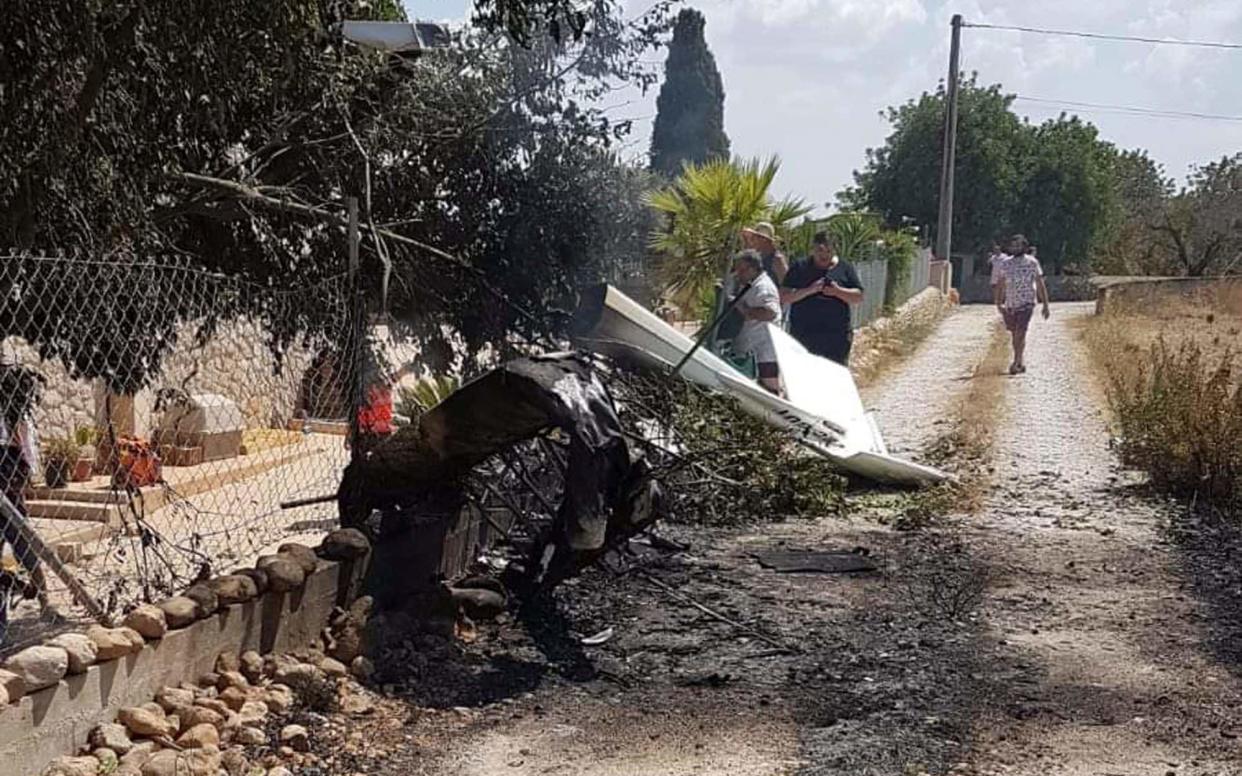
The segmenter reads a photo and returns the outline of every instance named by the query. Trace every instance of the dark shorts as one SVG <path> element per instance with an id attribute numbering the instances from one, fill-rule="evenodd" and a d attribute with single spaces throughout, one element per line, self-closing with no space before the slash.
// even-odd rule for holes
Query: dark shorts
<path id="1" fill-rule="evenodd" d="M 773 379 L 779 377 L 779 366 L 777 362 L 758 362 L 757 367 L 759 377 Z"/>
<path id="2" fill-rule="evenodd" d="M 1011 332 L 1026 331 L 1032 318 L 1034 306 L 1025 306 L 1018 308 L 1005 308 L 1002 312 L 1003 319 L 1007 330 Z"/>

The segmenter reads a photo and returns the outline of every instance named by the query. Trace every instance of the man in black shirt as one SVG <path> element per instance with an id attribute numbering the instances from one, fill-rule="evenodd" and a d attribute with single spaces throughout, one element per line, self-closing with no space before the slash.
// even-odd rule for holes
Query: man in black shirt
<path id="1" fill-rule="evenodd" d="M 828 233 L 820 231 L 814 235 L 812 257 L 792 264 L 780 285 L 781 304 L 790 305 L 790 333 L 810 352 L 847 366 L 852 342 L 850 307 L 862 302 L 864 290 L 854 267 L 837 256 Z"/>

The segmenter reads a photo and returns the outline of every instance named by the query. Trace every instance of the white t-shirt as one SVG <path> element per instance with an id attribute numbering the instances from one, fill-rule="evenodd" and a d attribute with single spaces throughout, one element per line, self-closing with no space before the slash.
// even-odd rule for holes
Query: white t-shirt
<path id="1" fill-rule="evenodd" d="M 35 472 L 39 471 L 39 458 L 38 447 L 33 424 L 26 418 L 21 419 L 15 428 L 10 428 L 5 420 L 0 416 L 0 445 L 15 446 L 20 448 L 24 459 L 29 467 Z"/>
<path id="2" fill-rule="evenodd" d="M 1029 254 L 1018 256 L 1007 256 L 996 262 L 993 267 L 993 285 L 997 284 L 1000 280 L 1004 280 L 1004 307 L 1011 310 L 1034 306 L 1038 300 L 1036 284 L 1037 279 L 1042 276 L 1042 268 L 1037 259 Z"/>
<path id="3" fill-rule="evenodd" d="M 781 318 L 781 307 L 778 289 L 768 273 L 761 273 L 737 305 L 742 310 L 761 308 L 769 310 L 774 316 L 771 321 L 745 319 L 734 341 L 734 350 L 740 354 L 753 353 L 757 362 L 766 363 L 775 361 L 775 353 L 767 328 L 768 324 L 779 325 Z"/>

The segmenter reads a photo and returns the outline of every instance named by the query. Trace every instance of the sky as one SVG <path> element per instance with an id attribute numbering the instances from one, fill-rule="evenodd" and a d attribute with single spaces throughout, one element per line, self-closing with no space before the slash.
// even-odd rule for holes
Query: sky
<path id="1" fill-rule="evenodd" d="M 958 13 L 968 22 L 1161 38 L 1242 43 L 1242 0 L 694 0 L 690 1 L 706 17 L 706 35 L 726 87 L 725 125 L 734 153 L 745 157 L 779 155 L 783 165 L 775 186 L 778 194 L 799 196 L 823 210 L 865 162 L 865 149 L 882 145 L 891 128 L 880 114 L 886 108 L 934 89 L 947 73 L 951 15 Z M 1182 181 L 1192 165 L 1242 151 L 1242 122 L 1132 115 L 1117 111 L 1065 106 L 1066 101 L 1242 117 L 1242 49 L 1213 49 L 1118 42 L 969 28 L 963 30 L 961 64 L 963 72 L 977 71 L 981 84 L 1001 83 L 1007 92 L 1061 104 L 1018 101 L 1014 110 L 1036 123 L 1065 112 L 1082 116 L 1099 127 L 1102 137 L 1124 148 L 1143 148 L 1175 178 Z M 627 153 L 640 159 L 648 149 L 656 91 L 617 97 L 610 115 L 637 118 Z M 468 16 L 469 0 L 404 0 L 410 17 L 460 23 Z M 623 0 L 634 17 L 650 6 L 652 0 Z"/>

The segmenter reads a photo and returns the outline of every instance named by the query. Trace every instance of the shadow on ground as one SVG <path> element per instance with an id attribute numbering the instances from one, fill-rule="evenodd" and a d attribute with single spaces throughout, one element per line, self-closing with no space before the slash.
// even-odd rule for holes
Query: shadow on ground
<path id="1" fill-rule="evenodd" d="M 1220 662 L 1236 676 L 1242 677 L 1242 514 L 1227 514 L 1222 511 L 1196 510 L 1183 506 L 1168 528 L 1169 539 L 1177 548 L 1182 569 L 1193 593 L 1207 607 L 1208 613 L 1204 636 L 1205 643 Z"/>

